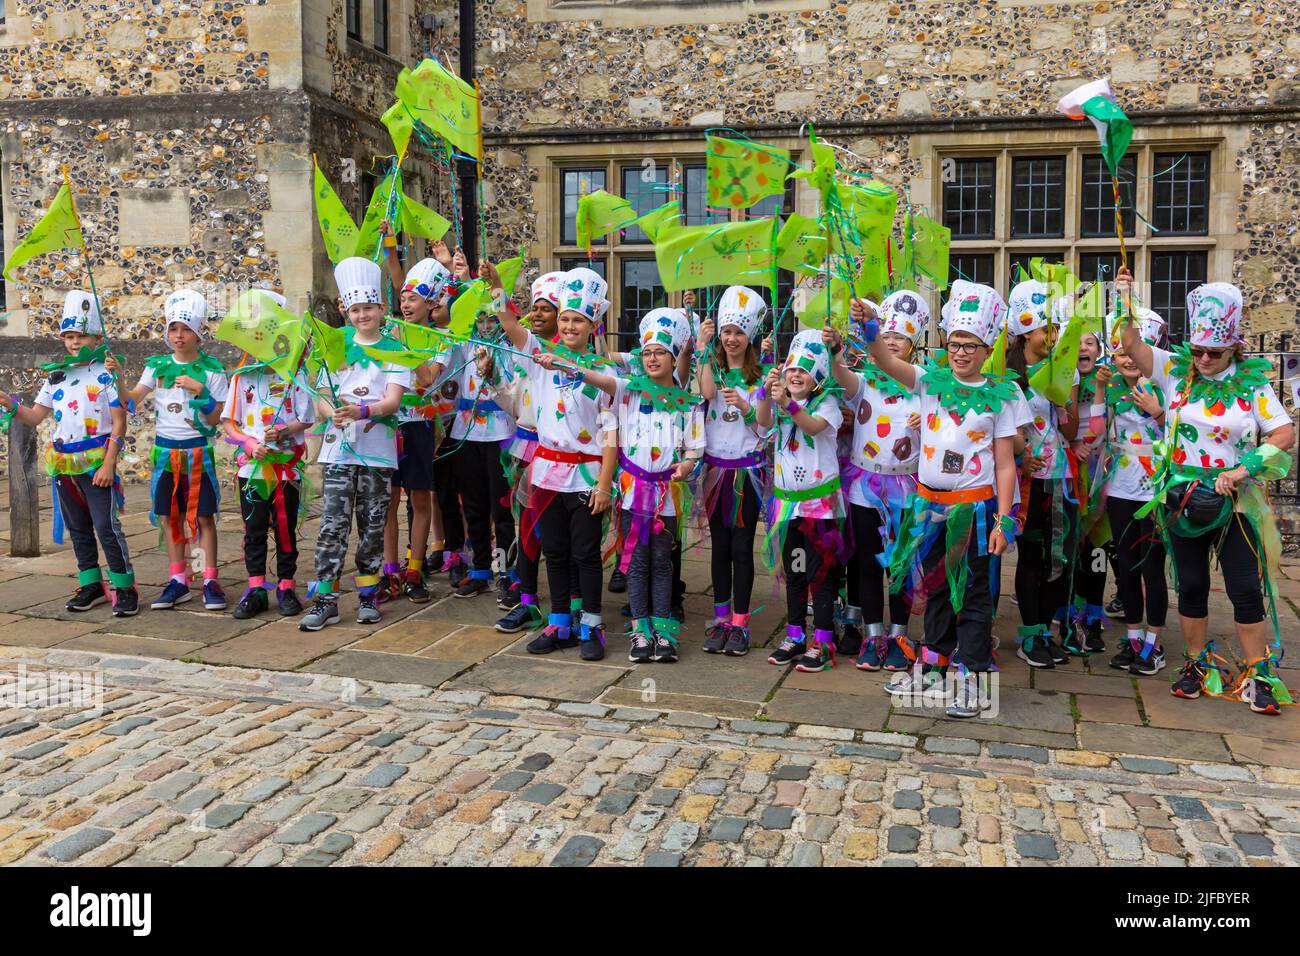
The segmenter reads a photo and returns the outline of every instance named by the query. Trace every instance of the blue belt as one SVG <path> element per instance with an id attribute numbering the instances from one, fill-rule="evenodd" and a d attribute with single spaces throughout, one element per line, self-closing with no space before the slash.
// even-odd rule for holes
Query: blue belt
<path id="1" fill-rule="evenodd" d="M 475 401 L 464 398 L 457 398 L 457 412 L 464 411 L 473 410 L 484 413 L 501 412 L 502 410 L 495 402 L 488 400 Z"/>
<path id="2" fill-rule="evenodd" d="M 532 442 L 540 441 L 536 430 L 530 430 L 521 426 L 517 426 L 515 437 L 517 439 Z"/>
<path id="3" fill-rule="evenodd" d="M 111 435 L 103 434 L 75 442 L 56 443 L 53 447 L 54 452 L 71 454 L 105 446 Z"/>
<path id="4" fill-rule="evenodd" d="M 160 436 L 156 436 L 154 446 L 167 449 L 192 449 L 206 447 L 209 443 L 209 439 L 201 436 L 190 439 L 171 439 Z"/>

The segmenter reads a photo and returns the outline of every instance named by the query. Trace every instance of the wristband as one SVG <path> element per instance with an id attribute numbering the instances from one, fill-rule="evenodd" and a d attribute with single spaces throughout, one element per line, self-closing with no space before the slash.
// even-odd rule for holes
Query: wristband
<path id="1" fill-rule="evenodd" d="M 832 356 L 838 356 L 842 350 L 842 344 L 838 343 L 831 347 L 830 351 Z"/>
<path id="2" fill-rule="evenodd" d="M 795 400 L 791 399 L 784 407 L 785 410 L 792 418 L 799 413 L 802 409 L 801 405 Z"/>
<path id="3" fill-rule="evenodd" d="M 995 514 L 993 531 L 1001 533 L 1008 543 L 1014 541 L 1016 534 L 1016 523 L 1014 517 L 1007 515 Z"/>
<path id="4" fill-rule="evenodd" d="M 742 415 L 742 420 L 745 425 L 753 425 L 756 421 L 756 412 L 752 404 Z"/>
<path id="5" fill-rule="evenodd" d="M 396 248 L 398 244 L 396 237 L 392 235 L 384 236 L 383 245 L 387 248 Z"/>
<path id="6" fill-rule="evenodd" d="M 367 420 L 370 416 L 369 403 L 361 403 L 359 407 L 360 409 L 360 417 Z"/>
<path id="7" fill-rule="evenodd" d="M 201 410 L 203 414 L 209 414 L 217 408 L 218 404 L 216 398 L 208 394 L 208 402 L 203 406 Z M 202 395 L 198 396 L 201 400 Z"/>

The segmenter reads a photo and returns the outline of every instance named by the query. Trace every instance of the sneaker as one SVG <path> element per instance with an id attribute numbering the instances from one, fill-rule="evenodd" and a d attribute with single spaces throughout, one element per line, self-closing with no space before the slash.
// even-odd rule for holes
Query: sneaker
<path id="1" fill-rule="evenodd" d="M 625 593 L 627 589 L 627 580 L 626 576 L 622 571 L 615 569 L 611 575 L 608 584 L 608 590 L 612 593 Z"/>
<path id="2" fill-rule="evenodd" d="M 770 655 L 768 659 L 768 663 L 779 666 L 789 664 L 804 654 L 806 650 L 806 641 L 796 642 L 787 636 L 781 643 Z"/>
<path id="3" fill-rule="evenodd" d="M 669 617 L 679 623 L 684 623 L 685 617 L 684 605 L 679 602 L 672 604 L 669 613 Z"/>
<path id="4" fill-rule="evenodd" d="M 589 628 L 588 636 L 580 641 L 580 658 L 585 661 L 598 661 L 603 659 L 605 655 L 605 640 L 603 629 L 599 627 Z"/>
<path id="5" fill-rule="evenodd" d="M 398 600 L 403 591 L 403 580 L 396 574 L 389 573 L 382 575 L 376 589 L 376 602 L 386 602 Z"/>
<path id="6" fill-rule="evenodd" d="M 1086 637 L 1082 621 L 1074 621 L 1068 628 L 1060 646 L 1066 657 L 1073 656 L 1086 657 L 1085 644 Z"/>
<path id="7" fill-rule="evenodd" d="M 81 612 L 87 611 L 98 605 L 108 602 L 109 598 L 101 581 L 79 587 L 65 605 L 66 611 Z"/>
<path id="8" fill-rule="evenodd" d="M 1206 674 L 1206 670 L 1203 664 L 1196 660 L 1189 660 L 1183 666 L 1171 687 L 1171 694 L 1184 699 L 1198 699 L 1201 695 L 1202 687 Z"/>
<path id="9" fill-rule="evenodd" d="M 541 633 L 526 645 L 526 650 L 533 654 L 544 654 L 564 649 L 576 647 L 580 642 L 579 638 L 571 633 L 561 639 L 559 626 L 549 624 Z"/>
<path id="10" fill-rule="evenodd" d="M 519 582 L 501 578 L 498 583 L 498 607 L 507 611 L 512 610 L 520 605 L 522 592 Z"/>
<path id="11" fill-rule="evenodd" d="M 1133 660 L 1129 669 L 1131 674 L 1139 676 L 1153 676 L 1166 666 L 1166 662 L 1162 646 L 1156 645 L 1150 652 L 1145 660 L 1136 654 L 1132 654 Z"/>
<path id="12" fill-rule="evenodd" d="M 445 565 L 450 585 L 454 589 L 460 588 L 469 578 L 469 568 L 464 561 L 457 556 L 453 556 L 451 560 Z M 487 582 L 483 582 L 485 590 Z"/>
<path id="13" fill-rule="evenodd" d="M 277 589 L 277 607 L 280 615 L 284 617 L 296 616 L 302 612 L 303 608 L 302 603 L 292 588 Z"/>
<path id="14" fill-rule="evenodd" d="M 795 670 L 803 672 L 818 672 L 831 670 L 834 665 L 834 644 L 824 645 L 820 642 L 815 642 L 810 643 L 805 653 L 796 661 Z"/>
<path id="15" fill-rule="evenodd" d="M 1051 634 L 1045 636 L 1046 649 L 1054 664 L 1061 665 L 1069 663 L 1070 659 L 1070 654 L 1066 652 L 1062 645 L 1055 640 Z"/>
<path id="16" fill-rule="evenodd" d="M 1088 654 L 1104 652 L 1105 644 L 1102 634 L 1102 626 L 1100 621 L 1093 622 L 1084 624 L 1084 649 Z"/>
<path id="17" fill-rule="evenodd" d="M 982 709 L 979 690 L 979 682 L 977 673 L 968 673 L 957 678 L 952 701 L 945 710 L 948 717 L 967 719 L 978 717 Z"/>
<path id="18" fill-rule="evenodd" d="M 323 597 L 317 597 L 311 607 L 301 619 L 299 625 L 300 631 L 319 631 L 326 626 L 339 620 L 339 614 L 336 601 Z"/>
<path id="19" fill-rule="evenodd" d="M 453 596 L 457 598 L 472 598 L 489 590 L 489 582 L 481 578 L 473 578 L 466 576 L 454 592 Z"/>
<path id="20" fill-rule="evenodd" d="M 662 663 L 672 663 L 678 660 L 677 646 L 666 636 L 658 635 L 655 640 L 651 660 Z"/>
<path id="21" fill-rule="evenodd" d="M 638 630 L 630 634 L 630 647 L 628 657 L 629 661 L 635 663 L 651 662 L 654 658 L 655 645 L 649 640 L 643 632 Z"/>
<path id="22" fill-rule="evenodd" d="M 705 629 L 706 637 L 702 647 L 704 653 L 717 654 L 723 653 L 725 648 L 728 643 L 730 634 L 730 624 L 723 622 L 716 622 Z"/>
<path id="23" fill-rule="evenodd" d="M 502 633 L 514 633 L 526 629 L 540 622 L 540 615 L 533 606 L 520 603 L 494 624 L 495 630 Z"/>
<path id="24" fill-rule="evenodd" d="M 863 638 L 855 663 L 855 667 L 861 670 L 875 672 L 882 668 L 884 661 L 879 643 L 873 638 Z"/>
<path id="25" fill-rule="evenodd" d="M 235 620 L 245 620 L 250 619 L 268 610 L 269 606 L 269 600 L 266 590 L 261 587 L 254 587 L 248 589 L 238 603 L 232 615 Z"/>
<path id="26" fill-rule="evenodd" d="M 837 654 L 844 657 L 849 657 L 859 654 L 863 646 L 863 637 L 859 628 L 855 624 L 844 622 L 840 634 L 835 640 Z"/>
<path id="27" fill-rule="evenodd" d="M 1130 641 L 1125 637 L 1121 641 L 1118 653 L 1112 657 L 1109 663 L 1110 667 L 1122 670 L 1130 670 L 1137 657 Z"/>
<path id="28" fill-rule="evenodd" d="M 356 621 L 360 624 L 379 623 L 381 616 L 377 604 L 377 595 L 363 596 L 359 598 Z"/>
<path id="29" fill-rule="evenodd" d="M 208 610 L 224 610 L 228 607 L 224 591 L 216 580 L 209 580 L 204 583 L 203 591 L 204 607 Z"/>
<path id="30" fill-rule="evenodd" d="M 177 605 L 189 602 L 194 597 L 188 585 L 172 579 L 168 583 L 159 598 L 151 604 L 151 609 L 171 609 Z"/>
<path id="31" fill-rule="evenodd" d="M 900 672 L 884 684 L 884 690 L 891 695 L 900 695 L 907 696 L 927 690 L 941 682 L 942 676 L 937 669 L 924 670 L 918 684 L 915 667 L 912 669 Z"/>
<path id="32" fill-rule="evenodd" d="M 1056 665 L 1054 658 L 1048 647 L 1049 639 L 1043 635 L 1036 635 L 1023 639 L 1017 652 L 1017 656 L 1032 667 L 1039 668 L 1052 668 Z"/>
<path id="33" fill-rule="evenodd" d="M 404 585 L 407 598 L 411 603 L 420 604 L 428 603 L 431 599 L 431 595 L 424 581 L 422 573 L 417 572 L 408 572 Z"/>
<path id="34" fill-rule="evenodd" d="M 116 617 L 124 617 L 135 616 L 139 609 L 139 599 L 137 589 L 133 587 L 126 589 L 115 589 L 112 614 Z"/>
<path id="35" fill-rule="evenodd" d="M 887 641 L 886 652 L 883 664 L 883 670 L 892 672 L 903 671 L 910 669 L 913 663 L 907 656 L 897 638 L 890 637 Z"/>
<path id="36" fill-rule="evenodd" d="M 730 626 L 726 645 L 723 653 L 728 656 L 744 656 L 748 653 L 750 636 L 747 627 Z"/>
<path id="37" fill-rule="evenodd" d="M 1124 614 L 1122 601 L 1117 591 L 1110 601 L 1105 604 L 1104 608 L 1107 614 L 1114 618 Z"/>
<path id="38" fill-rule="evenodd" d="M 1243 682 L 1240 694 L 1242 700 L 1248 703 L 1252 712 L 1277 716 L 1280 712 L 1280 707 L 1274 696 L 1271 685 L 1265 680 L 1258 678 L 1250 678 Z"/>

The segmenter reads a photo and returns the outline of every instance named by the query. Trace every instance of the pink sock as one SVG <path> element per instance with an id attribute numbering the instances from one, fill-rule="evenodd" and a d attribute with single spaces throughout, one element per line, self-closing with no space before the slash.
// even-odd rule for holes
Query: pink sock
<path id="1" fill-rule="evenodd" d="M 293 579 L 281 579 L 278 584 L 278 590 L 283 591 L 289 590 L 290 591 L 294 589 L 295 583 Z"/>
<path id="2" fill-rule="evenodd" d="M 249 589 L 259 588 L 264 590 L 265 586 L 265 576 L 250 576 L 248 580 Z"/>
<path id="3" fill-rule="evenodd" d="M 189 576 L 185 562 L 175 562 L 170 564 L 169 571 L 171 579 L 188 586 L 189 582 Z"/>
<path id="4" fill-rule="evenodd" d="M 738 612 L 733 612 L 731 622 L 732 626 L 743 627 L 747 627 L 750 616 L 749 612 L 742 614 Z"/>
<path id="5" fill-rule="evenodd" d="M 218 577 L 218 569 L 215 567 L 205 567 L 203 571 L 203 579 L 205 583 L 212 581 L 216 581 Z"/>

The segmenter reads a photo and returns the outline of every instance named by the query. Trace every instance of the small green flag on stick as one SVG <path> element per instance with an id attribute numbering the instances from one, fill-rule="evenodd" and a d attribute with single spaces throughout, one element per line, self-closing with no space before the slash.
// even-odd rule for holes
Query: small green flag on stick
<path id="1" fill-rule="evenodd" d="M 65 181 L 43 216 L 5 262 L 3 275 L 6 280 L 13 281 L 11 270 L 24 264 L 39 255 L 64 249 L 84 249 L 84 242 L 69 183 Z"/>
<path id="2" fill-rule="evenodd" d="M 748 208 L 767 196 L 784 194 L 786 171 L 790 165 L 790 151 L 762 144 L 709 135 L 707 161 L 708 205 L 716 209 L 733 209 Z"/>
<path id="3" fill-rule="evenodd" d="M 336 264 L 352 255 L 357 243 L 358 231 L 356 224 L 333 189 L 313 156 L 315 203 L 318 221 L 328 258 Z"/>

